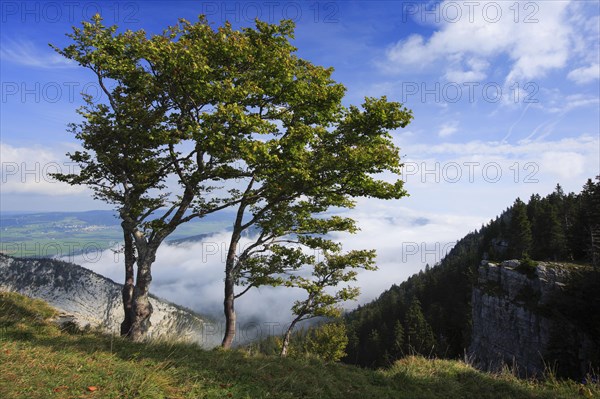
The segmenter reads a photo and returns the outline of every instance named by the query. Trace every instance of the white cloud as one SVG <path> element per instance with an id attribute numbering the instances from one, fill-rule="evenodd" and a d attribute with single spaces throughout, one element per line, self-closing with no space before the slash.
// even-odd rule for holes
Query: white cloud
<path id="1" fill-rule="evenodd" d="M 561 98 L 554 102 L 553 106 L 547 108 L 548 112 L 559 114 L 565 114 L 570 111 L 577 108 L 592 106 L 598 107 L 600 100 L 597 96 L 586 95 L 582 94 L 573 94 Z"/>
<path id="2" fill-rule="evenodd" d="M 452 67 L 454 66 L 449 66 L 444 76 L 447 81 L 456 83 L 475 82 L 481 81 L 487 77 L 486 71 L 489 65 L 487 61 L 477 58 L 472 58 L 466 61 L 467 66 L 467 70 L 464 70 L 462 66 Z"/>
<path id="3" fill-rule="evenodd" d="M 453 246 L 456 240 L 480 225 L 481 221 L 478 217 L 462 217 L 440 213 L 424 213 L 397 206 L 397 202 L 374 201 L 360 201 L 356 209 L 344 212 L 345 216 L 355 217 L 361 230 L 356 234 L 337 234 L 333 237 L 343 242 L 344 250 L 376 248 L 378 254 L 377 261 L 380 270 L 359 272 L 358 281 L 350 284 L 361 288 L 361 295 L 358 302 L 353 301 L 343 304 L 347 310 L 374 299 L 393 284 L 401 282 L 424 267 L 425 263 L 434 264 Z M 160 247 L 153 269 L 153 282 L 150 290 L 153 294 L 215 318 L 220 323 L 223 319 L 222 312 L 224 265 L 229 235 L 225 233 L 218 233 L 200 242 L 173 245 L 165 244 Z M 292 320 L 291 308 L 294 301 L 304 298 L 306 292 L 295 289 L 263 287 L 250 291 L 235 302 L 240 326 L 255 322 L 264 327 L 269 325 L 281 328 Z M 115 255 L 110 249 L 99 253 L 91 253 L 63 259 L 76 263 L 119 282 L 123 280 L 123 264 L 122 254 Z"/>
<path id="4" fill-rule="evenodd" d="M 470 215 L 492 216 L 489 209 L 502 209 L 513 201 L 517 196 L 526 197 L 533 193 L 550 193 L 557 182 L 563 185 L 565 190 L 578 192 L 586 179 L 598 174 L 600 138 L 586 135 L 552 141 L 544 138 L 543 136 L 535 140 L 522 140 L 517 143 L 473 141 L 465 143 L 443 143 L 435 145 L 413 145 L 410 152 L 419 156 L 405 159 L 404 176 L 405 186 L 411 195 L 413 209 L 431 209 L 436 206 L 451 214 L 459 214 L 465 212 Z"/>
<path id="5" fill-rule="evenodd" d="M 600 64 L 596 63 L 589 66 L 575 69 L 569 72 L 567 78 L 579 84 L 585 84 L 590 83 L 596 80 L 600 79 Z"/>
<path id="6" fill-rule="evenodd" d="M 442 21 L 438 29 L 428 38 L 418 35 L 413 35 L 396 43 L 387 50 L 385 63 L 381 67 L 390 72 L 401 72 L 408 67 L 437 68 L 445 63 L 444 71 L 446 78 L 480 78 L 484 76 L 490 59 L 497 56 L 506 56 L 509 60 L 506 82 L 543 77 L 550 70 L 564 67 L 567 63 L 572 29 L 566 18 L 568 1 L 526 3 L 533 5 L 533 9 L 519 2 L 520 15 L 515 15 L 513 2 L 481 2 L 470 12 L 465 5 L 461 18 L 455 21 Z M 487 63 L 466 71 L 459 70 L 452 64 L 459 60 L 467 62 L 474 57 Z M 444 1 L 437 6 L 442 10 L 446 5 L 459 3 Z M 530 23 L 525 22 L 527 16 Z"/>
<path id="7" fill-rule="evenodd" d="M 458 122 L 454 121 L 454 122 L 443 124 L 440 128 L 439 132 L 438 133 L 438 137 L 444 138 L 452 135 L 458 131 Z"/>
<path id="8" fill-rule="evenodd" d="M 57 53 L 49 47 L 41 49 L 32 42 L 25 40 L 7 40 L 2 42 L 0 53 L 2 60 L 29 67 L 44 68 L 58 68 L 56 67 L 68 68 L 77 66 L 74 62 L 65 58 Z"/>
<path id="9" fill-rule="evenodd" d="M 549 151 L 541 154 L 540 165 L 540 169 L 553 174 L 562 179 L 571 179 L 576 176 L 581 176 L 584 170 L 585 164 L 585 156 L 579 153 L 568 151 Z M 591 178 L 594 176 L 588 176 Z"/>
<path id="10" fill-rule="evenodd" d="M 67 150 L 61 151 L 37 147 L 16 147 L 0 141 L 0 149 L 1 169 L 2 195 L 13 194 L 39 194 L 53 196 L 70 195 L 86 191 L 83 187 L 69 185 L 58 181 L 50 175 L 54 173 L 77 173 L 76 165 L 64 155 Z"/>

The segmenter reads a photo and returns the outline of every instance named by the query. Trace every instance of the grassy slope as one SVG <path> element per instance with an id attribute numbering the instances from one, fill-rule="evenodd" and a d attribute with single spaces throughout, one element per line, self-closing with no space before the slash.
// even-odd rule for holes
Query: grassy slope
<path id="1" fill-rule="evenodd" d="M 47 320 L 55 311 L 43 302 L 26 298 L 16 294 L 0 293 L 0 399 L 25 398 L 229 398 L 513 398 L 557 398 L 600 397 L 599 387 L 584 387 L 573 382 L 555 382 L 537 383 L 519 380 L 509 375 L 492 375 L 479 372 L 461 362 L 410 357 L 397 362 L 390 370 L 374 371 L 338 364 L 328 364 L 312 359 L 300 360 L 253 356 L 237 351 L 205 351 L 190 345 L 161 343 L 149 344 L 133 344 L 120 339 L 96 334 L 69 334 L 61 331 Z"/>

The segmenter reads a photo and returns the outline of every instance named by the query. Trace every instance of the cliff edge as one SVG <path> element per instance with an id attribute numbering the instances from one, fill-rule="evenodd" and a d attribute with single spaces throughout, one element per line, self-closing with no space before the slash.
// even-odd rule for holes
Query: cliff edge
<path id="1" fill-rule="evenodd" d="M 580 276 L 584 266 L 549 262 L 521 263 L 515 259 L 498 263 L 483 261 L 478 270 L 478 277 L 472 293 L 472 334 L 469 352 L 478 368 L 495 372 L 505 365 L 515 368 L 520 375 L 540 376 L 549 368 L 577 376 L 584 375 L 590 371 L 590 367 L 597 367 L 600 356 L 599 338 L 568 314 L 569 310 L 567 305 L 573 298 L 573 281 L 576 276 Z"/>

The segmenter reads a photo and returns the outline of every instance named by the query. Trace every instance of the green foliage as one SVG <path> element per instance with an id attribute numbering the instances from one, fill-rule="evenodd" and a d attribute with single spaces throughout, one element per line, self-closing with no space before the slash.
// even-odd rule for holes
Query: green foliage
<path id="1" fill-rule="evenodd" d="M 526 255 L 523 259 L 520 260 L 519 265 L 514 269 L 528 276 L 529 278 L 533 278 L 535 276 L 538 263 L 529 258 L 530 257 Z"/>
<path id="2" fill-rule="evenodd" d="M 307 294 L 307 299 L 295 301 L 292 311 L 298 321 L 316 317 L 338 317 L 340 312 L 336 305 L 341 302 L 355 299 L 359 294 L 359 289 L 355 287 L 343 287 L 333 293 L 328 292 L 329 287 L 335 287 L 342 283 L 355 281 L 357 273 L 356 269 L 375 270 L 374 261 L 375 255 L 374 251 L 356 250 L 343 254 L 338 251 L 334 252 L 323 252 L 323 260 L 318 260 L 312 265 L 311 276 L 307 277 L 300 275 L 291 275 L 283 282 L 286 287 L 294 287 L 303 289 Z"/>
<path id="3" fill-rule="evenodd" d="M 109 100 L 107 105 L 86 96 L 86 106 L 80 110 L 84 122 L 72 126 L 84 149 L 69 156 L 82 167 L 79 175 L 56 175 L 60 180 L 92 187 L 96 197 L 116 205 L 123 222 L 124 235 L 135 240 L 139 276 L 146 278 L 142 292 L 151 282 L 150 266 L 162 241 L 184 222 L 230 206 L 237 206 L 226 264 L 225 292 L 228 322 L 233 322 L 233 300 L 251 287 L 283 284 L 278 275 L 312 262 L 298 251 L 282 249 L 287 243 L 332 252 L 334 244 L 319 237 L 334 231 L 356 232 L 354 220 L 322 214 L 331 208 L 351 208 L 358 196 L 394 200 L 406 195 L 400 175 L 401 166 L 399 150 L 394 144 L 389 131 L 408 125 L 413 113 L 400 104 L 383 98 L 366 98 L 361 106 L 342 106 L 345 87 L 332 79 L 333 68 L 320 67 L 298 57 L 292 43 L 295 25 L 289 20 L 274 25 L 256 20 L 255 27 L 234 30 L 229 22 L 215 30 L 202 15 L 195 23 L 183 19 L 160 34 L 149 37 L 144 31 L 118 33 L 116 26 L 106 27 L 98 15 L 68 36 L 74 43 L 57 52 L 91 70 Z M 257 233 L 257 239 L 239 254 L 237 250 L 241 234 L 252 229 Z M 173 193 L 164 193 L 169 179 L 179 182 Z M 353 291 L 340 291 L 339 300 L 353 297 Z M 234 293 L 233 285 L 247 286 L 241 293 Z M 158 218 L 155 211 L 165 207 L 169 210 Z M 380 173 L 388 173 L 391 179 L 377 179 Z M 332 298 L 321 295 L 319 301 L 331 302 Z"/>
<path id="4" fill-rule="evenodd" d="M 407 351 L 414 354 L 415 353 L 427 356 L 429 356 L 435 351 L 435 340 L 433 333 L 422 312 L 421 305 L 418 299 L 414 298 L 410 304 L 405 317 L 405 331 Z"/>
<path id="5" fill-rule="evenodd" d="M 314 359 L 282 359 L 278 357 L 258 355 L 252 356 L 242 351 L 205 351 L 194 345 L 167 342 L 138 344 L 113 337 L 90 333 L 74 335 L 63 333 L 54 325 L 46 324 L 43 331 L 33 320 L 41 320 L 48 314 L 41 304 L 13 294 L 0 296 L 0 323 L 3 327 L 0 333 L 0 396 L 4 399 L 30 399 L 94 397 L 103 398 L 261 398 L 353 399 L 390 397 L 402 399 L 417 398 L 430 399 L 442 397 L 451 399 L 468 397 L 487 398 L 577 398 L 580 391 L 596 395 L 600 394 L 600 388 L 595 384 L 583 385 L 570 381 L 537 382 L 517 379 L 509 375 L 493 375 L 480 372 L 461 362 L 436 360 L 411 357 L 397 363 L 388 370 L 375 371 Z M 13 309 L 10 316 L 5 309 Z"/>
<path id="6" fill-rule="evenodd" d="M 356 299 L 360 292 L 358 287 L 345 286 L 333 292 L 329 291 L 340 284 L 356 280 L 357 269 L 370 270 L 375 270 L 374 261 L 375 251 L 355 250 L 343 254 L 340 247 L 321 253 L 322 259 L 313 258 L 311 266 L 311 276 L 305 277 L 299 274 L 289 276 L 283 280 L 283 284 L 288 287 L 302 288 L 306 293 L 306 299 L 295 301 L 292 307 L 292 311 L 295 316 L 284 336 L 281 353 L 282 357 L 287 354 L 292 332 L 298 322 L 316 317 L 339 317 L 341 312 L 337 305 L 341 302 Z"/>
<path id="7" fill-rule="evenodd" d="M 392 351 L 394 358 L 398 358 L 404 353 L 405 343 L 405 336 L 404 329 L 401 322 L 397 319 L 394 327 L 393 334 Z"/>
<path id="8" fill-rule="evenodd" d="M 581 372 L 578 356 L 581 346 L 577 332 L 582 332 L 593 338 L 600 337 L 600 285 L 600 271 L 590 266 L 577 266 L 570 270 L 569 279 L 563 290 L 554 292 L 545 309 L 552 318 L 558 321 L 551 332 L 551 341 L 549 345 L 549 353 L 545 354 L 550 364 L 556 364 L 556 374 L 561 377 L 578 378 L 585 377 Z M 593 371 L 597 370 L 597 366 L 600 362 L 600 353 L 591 353 Z M 567 323 L 574 327 L 567 329 Z"/>
<path id="9" fill-rule="evenodd" d="M 326 323 L 316 328 L 310 330 L 306 339 L 305 350 L 309 355 L 314 356 L 327 362 L 333 362 L 338 361 L 345 356 L 345 349 L 348 343 L 345 324 L 337 322 Z"/>
<path id="10" fill-rule="evenodd" d="M 511 210 L 509 232 L 510 236 L 509 243 L 510 253 L 513 258 L 519 258 L 527 256 L 531 251 L 532 242 L 531 225 L 527 215 L 527 209 L 525 204 L 518 198 L 515 201 Z"/>
<path id="11" fill-rule="evenodd" d="M 431 328 L 435 341 L 435 355 L 461 359 L 470 343 L 472 286 L 476 281 L 476 271 L 483 258 L 498 261 L 512 259 L 515 252 L 523 253 L 527 246 L 527 226 L 529 222 L 532 241 L 519 269 L 534 276 L 536 263 L 527 259 L 529 255 L 540 261 L 557 259 L 570 262 L 593 263 L 594 244 L 593 225 L 599 221 L 600 211 L 595 198 L 600 198 L 600 178 L 595 181 L 589 180 L 580 194 L 564 194 L 560 186 L 546 198 L 533 194 L 526 205 L 519 200 L 511 207 L 477 231 L 469 234 L 460 240 L 441 262 L 428 270 L 414 275 L 399 285 L 394 285 L 373 302 L 362 306 L 345 316 L 348 329 L 349 342 L 345 362 L 371 367 L 388 366 L 396 359 L 406 356 L 409 352 L 394 352 L 397 334 L 394 327 L 399 323 L 404 323 L 413 297 L 419 300 L 424 318 Z M 600 336 L 599 332 L 592 326 L 595 322 L 593 315 L 600 314 L 593 306 L 598 302 L 592 288 L 594 279 L 589 276 L 588 280 L 580 279 L 568 289 L 570 299 L 557 300 L 557 304 L 543 310 L 547 312 L 559 309 L 577 326 L 594 337 Z M 553 248 L 549 247 L 548 210 L 553 210 L 559 223 L 552 222 L 562 232 L 554 234 Z M 537 307 L 537 298 L 529 293 L 524 292 L 521 298 L 527 306 Z M 505 295 L 497 285 L 489 284 L 483 288 L 490 294 Z M 561 237 L 564 237 L 565 247 L 560 250 Z M 518 243 L 525 236 L 525 246 Z M 408 329 L 403 324 L 405 337 Z M 558 369 L 560 377 L 565 370 Z M 570 310 L 563 308 L 566 302 Z"/>

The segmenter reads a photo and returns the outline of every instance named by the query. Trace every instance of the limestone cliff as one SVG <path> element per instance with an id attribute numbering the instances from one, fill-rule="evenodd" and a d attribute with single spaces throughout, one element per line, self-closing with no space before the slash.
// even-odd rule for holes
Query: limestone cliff
<path id="1" fill-rule="evenodd" d="M 0 290 L 17 292 L 31 297 L 42 299 L 62 312 L 62 317 L 82 327 L 88 326 L 97 327 L 109 333 L 118 333 L 123 313 L 121 290 L 122 286 L 98 274 L 77 265 L 52 259 L 27 259 L 13 258 L 0 254 Z M 149 338 L 172 338 L 200 343 L 206 346 L 214 345 L 203 336 L 205 320 L 193 312 L 152 296 L 149 300 L 154 308 L 148 333 Z"/>
<path id="2" fill-rule="evenodd" d="M 568 367 L 575 370 L 572 374 L 585 375 L 589 370 L 590 364 L 594 364 L 600 348 L 597 337 L 592 336 L 559 312 L 555 304 L 568 294 L 565 290 L 575 266 L 571 265 L 567 267 L 560 264 L 539 262 L 536 268 L 527 269 L 519 266 L 519 261 L 511 260 L 500 264 L 484 261 L 478 270 L 478 279 L 472 291 L 472 337 L 470 352 L 477 367 L 488 370 L 497 370 L 504 365 L 515 366 L 520 374 L 529 376 L 542 375 L 547 366 L 556 367 L 556 362 L 560 362 L 561 367 Z"/>

